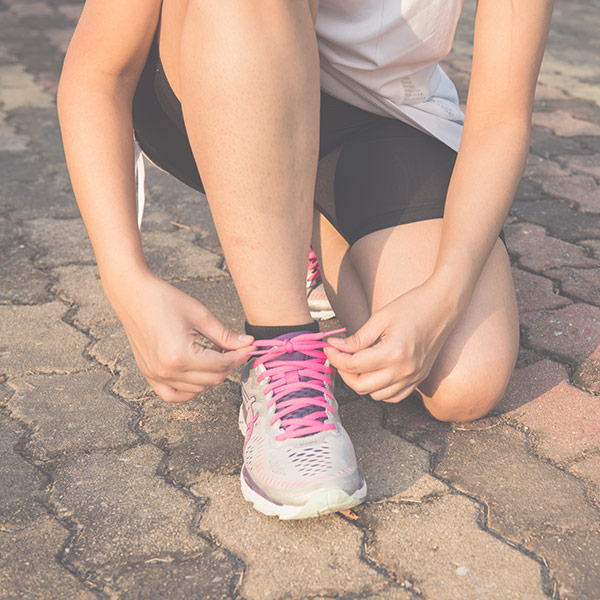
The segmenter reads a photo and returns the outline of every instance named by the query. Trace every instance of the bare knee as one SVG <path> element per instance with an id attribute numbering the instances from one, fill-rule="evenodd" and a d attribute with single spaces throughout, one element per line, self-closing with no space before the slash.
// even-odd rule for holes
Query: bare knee
<path id="1" fill-rule="evenodd" d="M 453 372 L 438 383 L 434 390 L 427 394 L 429 386 L 425 386 L 421 393 L 426 408 L 434 418 L 441 421 L 450 422 L 470 422 L 486 416 L 498 403 L 502 398 L 508 384 L 513 367 L 503 364 L 494 369 L 492 365 L 476 376 L 457 373 Z"/>

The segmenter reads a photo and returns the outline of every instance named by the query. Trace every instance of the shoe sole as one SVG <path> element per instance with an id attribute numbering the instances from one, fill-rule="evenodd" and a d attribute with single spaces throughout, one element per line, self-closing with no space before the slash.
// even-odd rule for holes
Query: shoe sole
<path id="1" fill-rule="evenodd" d="M 247 483 L 242 472 L 240 476 L 243 496 L 246 501 L 250 502 L 257 511 L 268 516 L 277 516 L 281 520 L 293 520 L 317 517 L 352 508 L 362 503 L 366 496 L 367 489 L 366 482 L 352 495 L 341 489 L 328 489 L 315 492 L 305 504 L 300 506 L 290 505 L 278 505 L 270 502 L 251 488 Z"/>
<path id="2" fill-rule="evenodd" d="M 335 312 L 332 310 L 310 310 L 310 314 L 312 318 L 319 321 L 323 321 L 331 319 L 335 317 Z"/>
<path id="3" fill-rule="evenodd" d="M 240 475 L 242 493 L 245 500 L 251 503 L 256 510 L 268 516 L 276 516 L 283 520 L 292 520 L 316 517 L 348 509 L 361 504 L 366 497 L 367 489 L 366 482 L 361 474 L 362 486 L 352 494 L 348 494 L 344 489 L 327 489 L 315 492 L 304 505 L 284 505 L 274 504 L 251 488 L 246 481 L 242 471 Z M 246 425 L 242 412 L 241 405 L 238 420 L 239 428 L 245 438 L 246 432 Z"/>

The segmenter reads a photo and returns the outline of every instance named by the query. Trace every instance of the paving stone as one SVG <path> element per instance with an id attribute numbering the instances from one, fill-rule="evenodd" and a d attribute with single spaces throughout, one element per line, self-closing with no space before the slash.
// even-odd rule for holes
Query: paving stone
<path id="1" fill-rule="evenodd" d="M 557 162 L 564 163 L 567 168 L 573 171 L 577 171 L 591 175 L 597 178 L 600 178 L 600 154 L 588 154 L 584 155 L 561 155 L 556 157 Z"/>
<path id="2" fill-rule="evenodd" d="M 3 599 L 38 600 L 54 598 L 68 598 L 74 600 L 92 600 L 97 597 L 88 590 L 68 571 L 57 562 L 56 557 L 70 533 L 49 516 L 40 516 L 38 520 L 25 528 L 11 532 L 0 530 L 0 595 Z"/>
<path id="3" fill-rule="evenodd" d="M 353 443 L 360 468 L 367 482 L 368 490 L 367 501 L 379 500 L 400 494 L 415 484 L 429 472 L 429 454 L 421 448 L 402 439 L 382 427 L 382 406 L 363 397 L 342 406 L 340 410 L 342 421 Z"/>
<path id="4" fill-rule="evenodd" d="M 22 527 L 39 517 L 44 511 L 34 500 L 38 495 L 40 487 L 46 482 L 46 478 L 36 469 L 14 451 L 14 447 L 24 435 L 24 431 L 13 421 L 0 414 L 0 475 L 1 486 L 0 484 L 0 533 Z M 3 554 L 0 550 L 0 562 Z M 0 567 L 0 578 L 2 570 Z"/>
<path id="5" fill-rule="evenodd" d="M 582 137 L 572 138 L 567 138 L 555 135 L 552 131 L 544 127 L 532 127 L 531 131 L 530 144 L 531 151 L 545 158 L 555 155 L 573 154 L 574 155 L 587 153 L 588 149 L 582 143 Z"/>
<path id="6" fill-rule="evenodd" d="M 573 384 L 585 390 L 598 396 L 600 396 L 600 345 L 577 369 L 573 376 Z"/>
<path id="7" fill-rule="evenodd" d="M 10 122 L 21 133 L 27 136 L 29 140 L 29 147 L 42 158 L 42 171 L 38 175 L 50 172 L 61 175 L 57 180 L 63 187 L 64 191 L 72 192 L 65 162 L 65 158 L 56 108 L 53 104 L 50 108 L 28 107 L 22 106 L 10 112 Z"/>
<path id="8" fill-rule="evenodd" d="M 547 392 L 526 405 L 512 412 L 511 419 L 528 428 L 534 435 L 536 449 L 539 454 L 559 463 L 573 459 L 590 450 L 600 450 L 600 399 L 595 397 L 572 386 L 566 381 L 562 381 Z"/>
<path id="9" fill-rule="evenodd" d="M 15 149 L 12 151 L 4 151 L 0 153 L 0 157 L 5 173 L 3 176 L 2 199 L 5 200 L 7 193 L 13 183 L 34 183 L 40 180 L 40 171 L 44 171 L 41 159 L 30 151 L 18 151 Z"/>
<path id="10" fill-rule="evenodd" d="M 523 314 L 528 312 L 558 308 L 570 304 L 570 300 L 554 292 L 552 280 L 532 274 L 517 268 L 513 268 L 512 271 L 516 294 L 519 314 Z"/>
<path id="11" fill-rule="evenodd" d="M 541 273 L 550 269 L 562 266 L 585 267 L 599 267 L 598 261 L 587 257 L 583 249 L 573 244 L 548 236 L 544 228 L 530 223 L 515 223 L 504 228 L 509 252 L 517 257 L 520 265 L 537 273 Z"/>
<path id="12" fill-rule="evenodd" d="M 82 11 L 83 5 L 80 3 L 74 3 L 70 4 L 66 3 L 67 4 L 62 4 L 58 7 L 58 11 L 69 20 L 73 23 L 75 23 L 78 21 Z"/>
<path id="13" fill-rule="evenodd" d="M 537 350 L 545 351 L 560 355 L 567 360 L 579 363 L 585 360 L 600 343 L 600 308 L 586 304 L 574 304 L 554 311 L 530 313 L 521 316 L 521 322 L 526 330 L 525 338 L 529 346 Z"/>
<path id="14" fill-rule="evenodd" d="M 579 119 L 573 117 L 571 113 L 565 110 L 560 110 L 551 112 L 534 112 L 532 119 L 533 126 L 540 126 L 549 128 L 556 134 L 560 136 L 569 137 L 584 135 L 596 136 L 600 135 L 600 125 Z"/>
<path id="15" fill-rule="evenodd" d="M 66 52 L 73 33 L 72 27 L 60 28 L 48 28 L 44 30 L 44 34 L 49 40 L 53 47 L 55 47 L 63 56 Z"/>
<path id="16" fill-rule="evenodd" d="M 87 353 L 101 364 L 109 368 L 117 380 L 111 389 L 115 394 L 130 400 L 140 400 L 152 393 L 151 388 L 139 370 L 129 344 L 125 331 L 117 320 L 97 326 L 93 329 L 96 340 L 89 347 Z"/>
<path id="17" fill-rule="evenodd" d="M 152 441 L 169 449 L 168 468 L 169 476 L 179 483 L 186 486 L 202 478 L 203 473 L 239 474 L 242 464 L 242 452 L 243 438 L 238 427 L 238 417 L 241 395 L 238 384 L 226 381 L 222 384 L 208 389 L 197 398 L 182 404 L 167 403 L 156 397 L 144 402 L 142 425 L 144 431 Z"/>
<path id="18" fill-rule="evenodd" d="M 27 422 L 35 430 L 26 450 L 42 460 L 64 453 L 86 451 L 123 446 L 135 443 L 139 439 L 130 429 L 136 415 L 131 409 L 108 393 L 106 389 L 112 378 L 103 371 L 92 371 L 78 374 L 27 377 L 21 380 L 11 380 L 11 386 L 18 391 L 11 399 L 9 406 L 14 415 Z"/>
<path id="19" fill-rule="evenodd" d="M 10 10 L 19 17 L 42 16 L 53 15 L 52 9 L 44 2 L 28 2 L 26 3 L 16 3 L 12 4 Z"/>
<path id="20" fill-rule="evenodd" d="M 0 337 L 2 348 L 0 348 L 0 371 L 13 377 L 30 372 L 68 372 L 88 368 L 90 363 L 83 357 L 83 352 L 89 341 L 87 337 L 60 320 L 66 311 L 65 305 L 60 302 L 52 302 L 44 305 L 22 306 L 0 306 Z"/>
<path id="21" fill-rule="evenodd" d="M 230 277 L 214 281 L 201 280 L 175 281 L 172 284 L 200 302 L 218 319 L 233 331 L 240 333 L 244 333 L 245 316 L 233 282 Z"/>
<path id="22" fill-rule="evenodd" d="M 534 97 L 535 102 L 542 102 L 548 100 L 569 99 L 568 94 L 562 89 L 556 87 L 543 84 L 538 82 L 538 84 L 536 85 Z"/>
<path id="23" fill-rule="evenodd" d="M 588 248 L 594 258 L 600 259 L 600 240 L 586 240 L 580 242 L 580 245 Z"/>
<path id="24" fill-rule="evenodd" d="M 104 293 L 98 271 L 96 266 L 70 265 L 58 268 L 53 271 L 58 281 L 55 287 L 59 296 L 65 300 L 75 305 L 72 319 L 75 324 L 84 329 L 89 329 L 95 335 L 100 335 L 101 326 L 118 323 L 118 319 Z"/>
<path id="25" fill-rule="evenodd" d="M 531 535 L 548 532 L 559 532 L 577 530 L 600 529 L 600 512 L 587 502 L 584 485 L 581 481 L 537 458 L 529 452 L 524 434 L 507 426 L 498 426 L 488 430 L 452 433 L 444 454 L 435 469 L 435 474 L 444 477 L 459 489 L 477 497 L 486 503 L 489 509 L 488 522 L 490 529 L 535 551 L 535 546 L 528 544 Z"/>
<path id="26" fill-rule="evenodd" d="M 74 218 L 79 216 L 79 211 L 71 193 L 61 189 L 57 182 L 50 178 L 42 180 L 38 178 L 38 174 L 32 172 L 31 177 L 37 178 L 33 181 L 9 181 L 3 185 L 0 194 L 0 208 L 10 212 L 11 219 L 27 219 L 51 217 L 56 218 Z"/>
<path id="27" fill-rule="evenodd" d="M 109 562 L 120 563 L 146 556 L 152 558 L 168 553 L 183 555 L 204 550 L 208 544 L 194 533 L 193 528 L 197 512 L 195 503 L 156 474 L 163 454 L 156 447 L 145 445 L 117 454 L 103 454 L 95 453 L 64 460 L 57 464 L 50 501 L 64 516 L 72 516 L 78 529 L 69 550 L 69 559 L 80 569 L 93 568 Z"/>
<path id="28" fill-rule="evenodd" d="M 5 120 L 6 114 L 0 109 L 0 152 L 5 153 L 22 152 L 27 150 L 28 138 L 19 134 L 14 127 L 9 124 Z"/>
<path id="29" fill-rule="evenodd" d="M 148 200 L 145 203 L 142 226 L 143 231 L 152 231 L 156 230 L 160 231 L 173 232 L 179 229 L 187 230 L 187 227 L 183 227 L 174 220 L 171 214 L 156 203 Z"/>
<path id="30" fill-rule="evenodd" d="M 593 500 L 598 504 L 600 504 L 600 455 L 596 454 L 597 455 L 592 455 L 572 465 L 569 470 L 576 475 L 582 478 L 588 485 L 588 493 Z"/>
<path id="31" fill-rule="evenodd" d="M 372 531 L 368 555 L 398 577 L 407 579 L 427 597 L 439 600 L 483 597 L 504 600 L 510 598 L 517 600 L 545 599 L 540 564 L 480 528 L 481 509 L 474 501 L 453 493 L 417 505 L 395 504 L 371 505 L 361 510 L 361 522 Z"/>
<path id="32" fill-rule="evenodd" d="M 35 251 L 21 243 L 20 236 L 20 229 L 12 222 L 0 217 L 0 303 L 38 303 L 50 301 L 52 297 L 49 291 L 50 278 L 48 274 L 35 267 L 32 262 Z"/>
<path id="33" fill-rule="evenodd" d="M 172 215 L 173 221 L 194 234 L 198 245 L 217 254 L 222 255 L 222 252 L 206 196 L 186 186 L 173 177 L 159 170 L 151 164 L 146 163 L 147 187 L 150 203 L 156 202 L 167 212 Z"/>
<path id="34" fill-rule="evenodd" d="M 596 532 L 580 532 L 566 533 L 541 535 L 533 539 L 532 543 L 549 564 L 550 568 L 550 577 L 558 581 L 557 591 L 563 599 L 594 600 L 598 597 L 600 574 L 600 534 Z"/>
<path id="35" fill-rule="evenodd" d="M 192 598 L 201 598 L 205 600 L 227 600 L 233 597 L 232 593 L 239 578 L 240 567 L 232 557 L 222 550 L 207 546 L 197 556 L 184 560 L 174 560 L 169 557 L 160 557 L 124 567 L 116 575 L 104 574 L 99 578 L 105 587 L 104 591 L 115 597 L 127 598 L 129 600 L 188 600 Z"/>
<path id="36" fill-rule="evenodd" d="M 522 345 L 519 347 L 516 364 L 516 368 L 523 368 L 532 364 L 540 361 L 544 359 L 542 353 L 534 351 L 533 349 L 525 347 Z"/>
<path id="37" fill-rule="evenodd" d="M 95 264 L 95 259 L 90 242 L 81 219 L 34 219 L 23 224 L 23 231 L 26 238 L 39 249 L 40 254 L 36 259 L 36 264 L 46 267 L 53 267 L 72 263 L 89 264 Z"/>
<path id="38" fill-rule="evenodd" d="M 584 269 L 580 269 L 564 267 L 547 270 L 544 274 L 560 283 L 562 293 L 574 298 L 590 304 L 600 305 L 600 268 Z"/>
<path id="39" fill-rule="evenodd" d="M 451 429 L 451 424 L 438 421 L 431 416 L 424 407 L 422 401 L 417 395 L 413 394 L 399 403 L 387 404 L 383 407 L 384 413 L 384 427 L 432 452 L 437 452 L 444 448 L 447 436 Z"/>
<path id="40" fill-rule="evenodd" d="M 559 164 L 554 161 L 537 158 L 534 162 L 530 160 L 524 175 L 539 185 L 543 192 L 549 195 L 569 200 L 578 204 L 580 211 L 595 213 L 600 212 L 600 187 L 593 178 L 588 175 L 579 173 L 575 174 L 561 168 Z"/>
<path id="41" fill-rule="evenodd" d="M 246 568 L 240 594 L 248 600 L 267 600 L 281 598 L 306 598 L 328 592 L 343 597 L 350 592 L 360 597 L 389 582 L 375 570 L 368 567 L 361 559 L 362 534 L 359 529 L 336 515 L 297 521 L 284 521 L 258 513 L 242 497 L 238 476 L 206 474 L 204 480 L 192 486 L 191 491 L 199 497 L 210 497 L 210 502 L 204 510 L 200 524 L 201 530 L 211 534 L 221 546 L 228 549 L 245 562 Z"/>
<path id="42" fill-rule="evenodd" d="M 493 413 L 506 413 L 528 404 L 553 389 L 569 377 L 566 369 L 563 365 L 546 359 L 516 369 L 513 373 L 507 389 L 501 401 L 494 409 Z"/>
<path id="43" fill-rule="evenodd" d="M 0 88 L 0 103 L 5 111 L 7 111 L 24 106 L 29 106 L 45 108 L 51 106 L 51 101 L 50 96 L 41 90 L 36 84 L 32 75 L 26 71 L 21 64 L 3 65 L 3 82 Z"/>
<path id="44" fill-rule="evenodd" d="M 194 244 L 195 235 L 191 231 L 179 230 L 174 232 L 150 231 L 146 232 L 142 231 L 142 237 L 144 245 L 144 254 L 148 265 L 157 276 L 169 280 L 173 280 L 194 278 L 219 279 L 226 277 L 225 272 L 218 267 L 222 261 L 221 257 Z"/>
<path id="45" fill-rule="evenodd" d="M 511 214 L 521 220 L 540 225 L 546 228 L 551 235 L 572 243 L 581 240 L 600 239 L 600 216 L 588 213 L 584 214 L 569 207 L 566 203 L 556 199 L 544 199 L 530 202 L 514 202 Z"/>

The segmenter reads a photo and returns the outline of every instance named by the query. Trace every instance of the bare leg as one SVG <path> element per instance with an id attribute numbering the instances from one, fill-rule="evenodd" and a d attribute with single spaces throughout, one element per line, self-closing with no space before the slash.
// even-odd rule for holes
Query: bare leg
<path id="1" fill-rule="evenodd" d="M 305 292 L 306 265 L 312 224 L 314 185 L 318 154 L 319 112 L 319 66 L 313 19 L 314 2 L 291 0 L 190 0 L 181 27 L 181 44 L 163 43 L 161 49 L 169 79 L 177 82 L 187 130 L 225 255 L 249 322 L 255 325 L 299 325 L 310 321 Z M 170 27 L 165 19 L 164 34 L 176 35 L 177 27 Z M 179 62 L 165 55 L 179 49 Z M 178 73 L 169 74 L 169 64 L 178 64 Z"/>
<path id="2" fill-rule="evenodd" d="M 437 419 L 459 421 L 476 419 L 487 414 L 501 398 L 512 373 L 518 349 L 518 318 L 509 261 L 502 242 L 498 241 L 478 282 L 470 305 L 443 347 L 429 375 L 418 387 L 426 407 Z M 387 229 L 364 237 L 351 248 L 331 226 L 321 226 L 322 269 L 325 281 L 333 288 L 332 302 L 337 313 L 350 330 L 356 330 L 369 314 L 404 293 L 424 282 L 431 273 L 435 262 L 441 231 L 441 219 L 435 219 Z M 365 303 L 357 309 L 356 298 L 365 298 Z M 346 288 L 343 294 L 334 292 Z"/>

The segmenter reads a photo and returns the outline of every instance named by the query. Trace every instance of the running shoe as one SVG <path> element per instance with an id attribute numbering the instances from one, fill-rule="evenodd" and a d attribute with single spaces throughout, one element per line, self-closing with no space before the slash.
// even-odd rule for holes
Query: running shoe
<path id="1" fill-rule="evenodd" d="M 241 474 L 242 495 L 261 513 L 283 519 L 298 519 L 318 516 L 350 508 L 362 502 L 366 495 L 366 484 L 358 468 L 352 444 L 340 421 L 337 403 L 332 392 L 332 369 L 322 349 L 328 345 L 322 338 L 344 330 L 325 333 L 295 332 L 269 340 L 254 341 L 257 351 L 250 353 L 256 357 L 248 361 L 242 371 L 242 404 L 240 408 L 239 425 L 245 440 L 243 449 L 244 463 Z"/>
<path id="2" fill-rule="evenodd" d="M 307 290 L 307 296 L 310 313 L 313 319 L 318 320 L 327 320 L 333 318 L 335 314 L 327 297 L 322 280 L 319 264 L 314 250 L 310 247 L 308 263 L 308 269 L 306 282 Z"/>

